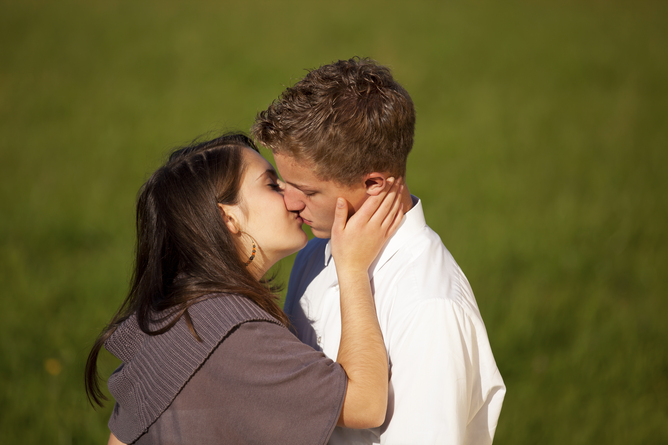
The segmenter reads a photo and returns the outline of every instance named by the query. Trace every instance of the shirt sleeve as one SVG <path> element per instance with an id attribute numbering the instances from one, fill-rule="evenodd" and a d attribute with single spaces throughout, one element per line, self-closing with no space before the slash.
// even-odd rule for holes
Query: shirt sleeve
<path id="1" fill-rule="evenodd" d="M 248 322 L 239 326 L 223 341 L 186 385 L 169 408 L 149 430 L 152 440 L 145 443 L 265 443 L 322 444 L 327 442 L 338 420 L 346 390 L 347 380 L 345 372 L 341 366 L 300 341 L 285 328 L 269 322 Z"/>
<path id="2" fill-rule="evenodd" d="M 391 372 L 391 390 L 394 394 L 394 404 L 388 408 L 392 418 L 383 437 L 382 444 L 418 443 L 423 444 L 491 444 L 505 389 L 492 355 L 482 320 L 472 317 L 462 307 L 451 301 L 443 299 L 430 299 L 418 303 L 393 330 L 390 348 Z"/>

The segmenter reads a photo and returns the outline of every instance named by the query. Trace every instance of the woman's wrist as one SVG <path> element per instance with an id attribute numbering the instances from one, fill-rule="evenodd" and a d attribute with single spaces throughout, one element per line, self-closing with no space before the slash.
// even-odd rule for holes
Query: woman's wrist
<path id="1" fill-rule="evenodd" d="M 336 265 L 336 271 L 339 282 L 342 281 L 359 279 L 361 277 L 365 277 L 368 281 L 368 266 L 366 267 L 359 265 L 349 264 L 344 265 Z"/>

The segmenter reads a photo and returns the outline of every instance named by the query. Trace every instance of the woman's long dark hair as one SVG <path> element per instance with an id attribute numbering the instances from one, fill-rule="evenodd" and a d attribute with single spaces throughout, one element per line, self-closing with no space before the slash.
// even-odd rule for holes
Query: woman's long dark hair
<path id="1" fill-rule="evenodd" d="M 239 204 L 241 182 L 245 169 L 243 158 L 243 147 L 257 149 L 249 138 L 242 134 L 235 133 L 185 147 L 173 152 L 166 164 L 157 170 L 140 189 L 136 213 L 137 242 L 135 263 L 129 294 L 112 320 L 98 337 L 88 357 L 85 374 L 86 391 L 90 402 L 102 406 L 102 400 L 108 400 L 100 390 L 97 368 L 98 355 L 105 342 L 122 322 L 135 313 L 141 331 L 151 335 L 158 335 L 170 329 L 183 316 L 193 334 L 199 340 L 188 314 L 189 307 L 214 293 L 231 293 L 244 295 L 287 326 L 289 321 L 276 303 L 276 297 L 270 289 L 254 278 L 244 265 L 234 240 L 224 223 L 217 204 Z M 152 322 L 169 318 L 170 322 L 160 329 L 151 330 Z"/>

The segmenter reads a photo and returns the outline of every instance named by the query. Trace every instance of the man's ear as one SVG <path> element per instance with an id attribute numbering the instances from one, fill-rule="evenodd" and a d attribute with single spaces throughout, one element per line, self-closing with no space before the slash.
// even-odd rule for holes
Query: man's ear
<path id="1" fill-rule="evenodd" d="M 364 180 L 364 184 L 366 191 L 367 195 L 371 196 L 375 196 L 385 189 L 387 185 L 387 180 L 390 174 L 377 172 L 372 172 L 365 175 Z"/>
<path id="2" fill-rule="evenodd" d="M 239 222 L 239 218 L 237 217 L 237 213 L 239 210 L 237 206 L 223 205 L 225 204 L 218 203 L 219 212 L 223 221 L 229 230 L 232 234 L 236 234 L 240 232 L 241 228 Z"/>

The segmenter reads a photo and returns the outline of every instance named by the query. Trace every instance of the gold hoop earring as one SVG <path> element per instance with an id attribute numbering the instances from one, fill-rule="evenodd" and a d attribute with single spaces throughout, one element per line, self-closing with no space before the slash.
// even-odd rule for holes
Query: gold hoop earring
<path id="1" fill-rule="evenodd" d="M 245 232 L 241 232 L 243 233 L 250 237 L 252 241 L 252 251 L 249 259 L 243 264 L 247 267 L 254 259 L 256 255 L 256 243 L 253 237 L 247 233 Z"/>

